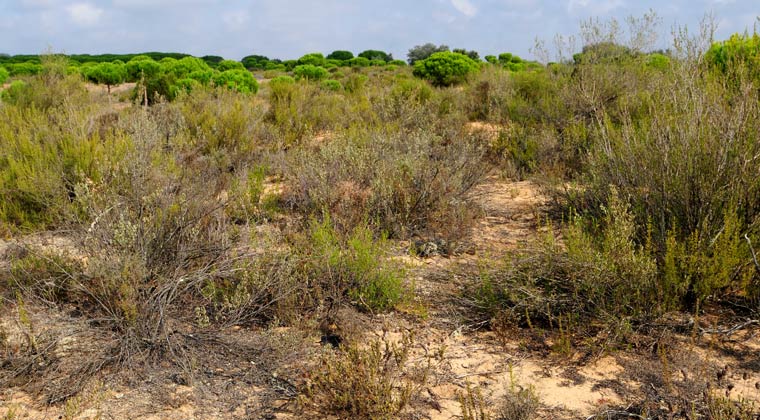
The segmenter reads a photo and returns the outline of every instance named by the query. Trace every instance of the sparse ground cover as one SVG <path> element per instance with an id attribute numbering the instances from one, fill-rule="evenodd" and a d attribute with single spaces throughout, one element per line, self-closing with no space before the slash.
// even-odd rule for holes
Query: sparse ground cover
<path id="1" fill-rule="evenodd" d="M 2 418 L 437 419 L 673 418 L 756 419 L 760 410 L 760 273 L 756 253 L 760 224 L 760 91 L 753 37 L 737 37 L 711 46 L 681 33 L 668 54 L 651 53 L 638 35 L 629 43 L 584 26 L 585 48 L 571 59 L 543 66 L 506 54 L 478 64 L 477 52 L 443 53 L 432 43 L 409 51 L 419 64 L 414 71 L 379 51 L 308 55 L 287 65 L 250 56 L 242 64 L 261 68 L 257 83 L 234 62 L 175 58 L 130 57 L 121 76 L 69 71 L 65 57 L 44 56 L 36 75 L 13 74 L 0 103 L 0 411 Z M 655 20 L 647 15 L 631 27 L 644 32 Z"/>

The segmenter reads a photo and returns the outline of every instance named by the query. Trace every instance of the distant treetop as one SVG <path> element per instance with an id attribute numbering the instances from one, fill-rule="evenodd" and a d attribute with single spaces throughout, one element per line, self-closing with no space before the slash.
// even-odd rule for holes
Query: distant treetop
<path id="1" fill-rule="evenodd" d="M 392 54 L 383 51 L 377 50 L 366 50 L 358 54 L 358 57 L 366 58 L 371 61 L 374 60 L 381 60 L 387 62 L 389 62 L 393 60 Z"/>
<path id="2" fill-rule="evenodd" d="M 344 50 L 336 50 L 327 56 L 327 59 L 346 61 L 351 59 L 354 58 L 354 54 L 352 52 Z"/>
<path id="3" fill-rule="evenodd" d="M 431 43 L 427 43 L 422 45 L 418 45 L 414 47 L 409 50 L 407 56 L 409 64 L 412 65 L 417 61 L 426 59 L 435 53 L 440 52 L 445 52 L 449 51 L 449 47 L 445 45 L 436 46 L 436 45 Z"/>

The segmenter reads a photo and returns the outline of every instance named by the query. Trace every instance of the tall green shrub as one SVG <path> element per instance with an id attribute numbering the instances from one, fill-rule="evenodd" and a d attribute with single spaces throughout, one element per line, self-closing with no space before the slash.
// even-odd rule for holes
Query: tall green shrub
<path id="1" fill-rule="evenodd" d="M 415 62 L 413 73 L 415 76 L 427 79 L 437 86 L 448 86 L 464 82 L 470 76 L 479 70 L 479 65 L 474 61 L 465 55 L 449 52 L 439 52 L 432 54 L 429 58 Z"/>

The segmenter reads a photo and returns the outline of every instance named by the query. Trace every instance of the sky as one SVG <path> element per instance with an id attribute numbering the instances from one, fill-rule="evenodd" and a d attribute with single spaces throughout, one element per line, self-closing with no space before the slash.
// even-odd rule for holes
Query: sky
<path id="1" fill-rule="evenodd" d="M 752 31 L 760 12 L 760 0 L 389 0 L 0 0 L 0 54 L 34 54 L 49 51 L 71 54 L 128 53 L 149 51 L 180 52 L 196 55 L 218 55 L 234 60 L 250 54 L 260 54 L 271 58 L 292 59 L 311 52 L 327 53 L 339 49 L 359 52 L 368 49 L 377 49 L 393 53 L 394 57 L 404 59 L 410 47 L 428 42 L 479 51 L 482 56 L 510 51 L 526 58 L 537 58 L 531 53 L 536 39 L 545 40 L 551 50 L 556 34 L 566 36 L 578 33 L 580 23 L 592 17 L 605 21 L 616 18 L 624 28 L 626 16 L 641 16 L 652 8 L 661 20 L 661 36 L 658 46 L 665 47 L 672 27 L 677 24 L 697 31 L 701 19 L 709 12 L 717 25 L 716 39 L 723 39 L 736 32 Z"/>

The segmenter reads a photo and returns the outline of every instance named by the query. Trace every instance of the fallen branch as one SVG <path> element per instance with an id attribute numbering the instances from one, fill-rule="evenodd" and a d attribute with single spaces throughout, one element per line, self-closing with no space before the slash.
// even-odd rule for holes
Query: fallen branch
<path id="1" fill-rule="evenodd" d="M 730 335 L 751 325 L 760 324 L 760 320 L 751 319 L 736 325 L 730 328 L 722 330 L 720 329 L 706 329 L 700 328 L 700 333 L 717 334 Z"/>
<path id="2" fill-rule="evenodd" d="M 592 420 L 604 416 L 608 418 L 612 415 L 617 416 L 623 416 L 632 418 L 636 418 L 644 420 L 648 420 L 651 418 L 642 416 L 637 414 L 630 413 L 623 411 L 611 410 L 607 410 L 601 413 L 592 415 L 586 418 L 586 420 Z"/>

